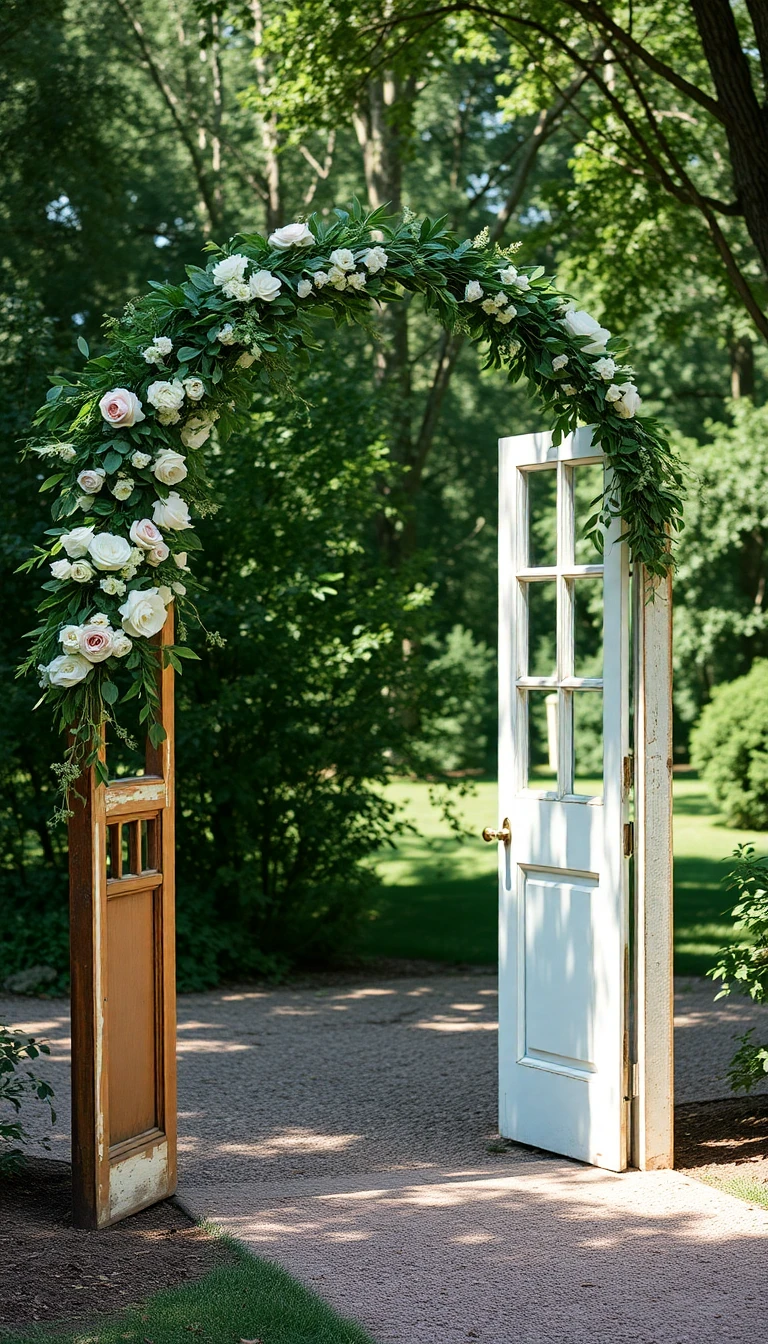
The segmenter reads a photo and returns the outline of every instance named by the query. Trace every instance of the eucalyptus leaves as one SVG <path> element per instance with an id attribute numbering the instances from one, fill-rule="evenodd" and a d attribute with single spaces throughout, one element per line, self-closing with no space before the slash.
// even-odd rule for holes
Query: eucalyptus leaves
<path id="1" fill-rule="evenodd" d="M 57 377 L 35 421 L 39 434 L 28 447 L 54 468 L 40 490 L 55 491 L 48 547 L 38 548 L 23 568 L 47 566 L 49 573 L 32 651 L 22 670 L 38 668 L 44 695 L 73 739 L 62 774 L 66 786 L 86 763 L 104 773 L 98 755 L 106 721 L 114 724 L 117 701 L 136 697 L 153 745 L 163 738 L 157 712 L 157 650 L 150 640 L 163 625 L 171 602 L 179 608 L 180 644 L 164 648 L 164 655 L 179 672 L 182 659 L 197 656 L 184 646 L 185 622 L 195 611 L 187 555 L 201 548 L 191 520 L 213 508 L 202 448 L 214 432 L 220 448 L 247 411 L 254 381 L 290 388 L 291 376 L 315 344 L 317 318 L 368 325 L 371 303 L 398 300 L 408 291 L 420 293 L 445 327 L 462 330 L 487 352 L 486 367 L 503 367 L 511 379 L 525 376 L 549 413 L 556 440 L 579 423 L 590 423 L 613 471 L 610 492 L 590 522 L 596 541 L 609 514 L 621 515 L 633 557 L 659 576 L 669 567 L 668 530 L 680 525 L 682 480 L 672 452 L 655 422 L 635 417 L 641 402 L 618 340 L 558 292 L 541 267 L 517 269 L 510 250 L 489 246 L 485 238 L 458 243 L 442 220 L 389 219 L 381 210 L 366 215 L 356 202 L 351 212 L 287 225 L 269 236 L 240 234 L 224 249 L 211 245 L 208 267 L 189 267 L 183 285 L 158 284 L 107 327 L 107 350 L 73 379 Z M 122 667 L 131 675 L 127 686 L 116 676 Z"/>

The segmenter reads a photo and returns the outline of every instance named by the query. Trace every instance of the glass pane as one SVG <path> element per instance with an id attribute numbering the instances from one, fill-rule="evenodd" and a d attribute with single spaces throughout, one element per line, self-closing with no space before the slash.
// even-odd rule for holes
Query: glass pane
<path id="1" fill-rule="evenodd" d="M 600 563 L 603 557 L 596 549 L 593 541 L 586 539 L 584 534 L 587 521 L 599 510 L 603 484 L 603 467 L 601 463 L 574 467 L 575 553 L 575 562 L 579 564 Z"/>
<path id="2" fill-rule="evenodd" d="M 603 677 L 603 579 L 599 577 L 576 579 L 573 584 L 574 605 L 574 675 L 578 677 Z"/>
<path id="3" fill-rule="evenodd" d="M 528 606 L 528 654 L 527 675 L 533 676 L 556 677 L 556 580 L 546 580 L 526 583 Z"/>
<path id="4" fill-rule="evenodd" d="M 540 470 L 527 472 L 529 533 L 528 544 L 528 567 L 551 566 L 556 565 L 557 551 L 557 470 L 553 467 Z"/>
<path id="5" fill-rule="evenodd" d="M 525 693 L 528 706 L 528 769 L 526 787 L 540 791 L 557 791 L 557 691 L 533 690 Z"/>
<path id="6" fill-rule="evenodd" d="M 603 796 L 603 695 L 601 691 L 575 691 L 573 695 L 574 789 L 575 794 L 585 796 Z"/>

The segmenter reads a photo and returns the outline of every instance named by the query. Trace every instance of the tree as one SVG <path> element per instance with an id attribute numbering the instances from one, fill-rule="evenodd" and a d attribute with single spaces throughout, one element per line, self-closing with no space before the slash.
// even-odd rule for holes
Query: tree
<path id="1" fill-rule="evenodd" d="M 628 191 L 635 180 L 644 178 L 701 220 L 730 283 L 760 334 L 768 339 L 768 322 L 763 301 L 768 270 L 768 17 L 762 0 L 690 0 L 644 0 L 642 6 L 607 6 L 599 0 L 456 0 L 440 4 L 422 0 L 393 0 L 384 7 L 379 0 L 325 7 L 313 0 L 305 0 L 293 20 L 289 37 L 299 47 L 311 28 L 317 73 L 314 106 L 328 98 L 338 107 L 375 72 L 404 57 L 409 46 L 443 45 L 445 30 L 479 42 L 478 30 L 503 34 L 512 51 L 511 71 L 528 68 L 522 86 L 535 91 L 539 107 L 547 104 L 580 75 L 594 96 L 578 105 L 585 141 L 624 175 Z"/>

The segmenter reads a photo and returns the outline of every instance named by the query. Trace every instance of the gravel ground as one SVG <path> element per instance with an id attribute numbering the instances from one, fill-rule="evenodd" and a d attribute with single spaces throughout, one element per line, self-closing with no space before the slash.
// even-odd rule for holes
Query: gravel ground
<path id="1" fill-rule="evenodd" d="M 475 972 L 279 990 L 231 990 L 179 1000 L 180 1193 L 190 1208 L 219 1222 L 261 1254 L 278 1261 L 345 1312 L 361 1319 L 381 1344 L 499 1344 L 674 1343 L 745 1344 L 761 1337 L 768 1215 L 676 1172 L 613 1175 L 515 1148 L 495 1153 L 495 980 Z M 768 1037 L 768 1011 L 736 999 L 715 1003 L 708 981 L 679 981 L 676 998 L 677 1102 L 726 1096 L 724 1072 L 737 1033 L 758 1024 Z M 66 1156 L 67 1005 L 18 999 L 0 1003 L 0 1015 L 30 1026 L 54 1043 L 54 1055 L 44 1066 L 57 1091 L 62 1117 L 51 1155 Z"/>

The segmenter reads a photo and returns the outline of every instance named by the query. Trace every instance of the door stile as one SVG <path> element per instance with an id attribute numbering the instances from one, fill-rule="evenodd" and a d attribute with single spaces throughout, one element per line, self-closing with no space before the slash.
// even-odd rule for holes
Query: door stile
<path id="1" fill-rule="evenodd" d="M 638 567 L 634 582 L 635 683 L 635 1022 L 636 1084 L 633 1101 L 632 1164 L 644 1170 L 671 1168 L 674 1164 L 673 915 L 672 754 L 672 576 L 652 581 L 644 568 Z M 650 584 L 654 586 L 653 601 L 647 601 Z"/>
<path id="2" fill-rule="evenodd" d="M 173 671 L 169 666 L 158 672 L 161 719 L 167 738 L 156 750 L 147 743 L 144 775 L 98 784 L 92 768 L 82 774 L 69 826 L 72 1029 L 73 1221 L 77 1227 L 101 1228 L 174 1193 L 176 1182 L 176 1027 L 175 1016 Z M 170 610 L 157 647 L 173 643 L 173 619 Z"/>

